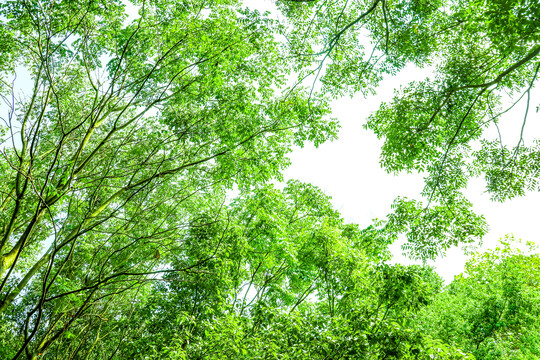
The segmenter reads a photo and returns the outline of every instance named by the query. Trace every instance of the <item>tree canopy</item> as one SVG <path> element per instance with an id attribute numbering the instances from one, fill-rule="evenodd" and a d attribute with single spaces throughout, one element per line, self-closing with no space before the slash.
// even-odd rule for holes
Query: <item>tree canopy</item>
<path id="1" fill-rule="evenodd" d="M 447 287 L 430 266 L 391 265 L 388 246 L 406 233 L 405 249 L 413 259 L 434 259 L 452 246 L 476 242 L 487 232 L 487 225 L 462 193 L 470 178 L 483 175 L 494 200 L 503 201 L 538 188 L 539 152 L 537 144 L 526 145 L 522 137 L 535 100 L 530 97 L 540 68 L 540 7 L 532 1 L 277 0 L 275 13 L 260 13 L 238 0 L 5 0 L 0 3 L 0 94 L 1 98 L 0 156 L 0 357 L 8 359 L 448 359 L 539 359 L 537 255 L 516 253 L 509 242 L 493 253 L 476 254 L 463 275 Z M 372 115 L 364 125 L 384 141 L 380 163 L 388 172 L 415 171 L 425 174 L 424 201 L 396 198 L 391 215 L 365 228 L 344 221 L 325 194 L 315 186 L 292 180 L 279 186 L 292 148 L 336 139 L 340 123 L 331 116 L 330 101 L 347 94 L 376 92 L 380 81 L 410 65 L 434 69 L 433 79 L 422 79 L 397 90 L 394 99 Z M 526 101 L 521 136 L 514 146 L 482 136 L 486 129 L 498 126 L 499 118 L 519 101 Z"/>

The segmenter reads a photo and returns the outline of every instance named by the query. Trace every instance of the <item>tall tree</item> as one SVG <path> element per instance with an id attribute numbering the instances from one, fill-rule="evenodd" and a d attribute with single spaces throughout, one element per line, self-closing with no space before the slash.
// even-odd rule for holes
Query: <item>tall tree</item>
<path id="1" fill-rule="evenodd" d="M 119 304 L 115 303 L 144 290 L 142 286 L 153 277 L 172 271 L 168 267 L 194 213 L 205 213 L 208 227 L 220 214 L 227 190 L 236 185 L 243 189 L 279 176 L 279 172 L 288 162 L 286 156 L 292 145 L 310 141 L 318 144 L 335 135 L 336 124 L 328 118 L 328 104 L 322 96 L 311 96 L 300 86 L 285 88 L 292 60 L 276 38 L 280 31 L 279 25 L 255 12 L 242 9 L 240 1 L 142 1 L 131 4 L 137 15 L 130 17 L 122 1 L 59 1 L 19 0 L 2 2 L 1 40 L 7 55 L 2 58 L 2 91 L 4 116 L 2 130 L 0 242 L 0 312 L 12 318 L 19 325 L 20 346 L 12 356 L 34 358 L 51 346 L 82 318 L 94 316 Z M 16 77 L 28 78 L 20 94 Z M 190 265 L 173 271 L 187 271 Z"/>
<path id="2" fill-rule="evenodd" d="M 98 359 L 115 351 L 117 358 L 221 359 L 225 358 L 250 359 L 281 358 L 286 359 L 404 359 L 450 359 L 449 354 L 456 355 L 455 359 L 467 359 L 463 353 L 439 340 L 427 338 L 410 326 L 419 310 L 434 299 L 441 287 L 442 281 L 431 268 L 382 265 L 381 258 L 373 257 L 372 236 L 350 224 L 345 224 L 321 191 L 313 186 L 290 181 L 282 192 L 270 186 L 259 187 L 254 193 L 237 198 L 228 208 L 227 216 L 213 222 L 213 226 L 201 226 L 210 220 L 203 214 L 194 218 L 182 247 L 176 249 L 177 259 L 171 266 L 185 268 L 188 261 L 192 266 L 190 271 L 166 273 L 161 282 L 156 282 L 148 296 L 139 296 L 131 311 L 118 318 L 110 317 L 115 312 L 103 311 L 100 327 L 87 325 L 91 319 L 82 320 L 72 328 L 73 336 L 51 346 L 49 353 L 88 355 Z M 429 357 L 432 344 L 448 350 L 446 356 Z M 99 339 L 96 345 L 86 339 Z M 111 333 L 121 333 L 121 336 L 106 336 Z"/>

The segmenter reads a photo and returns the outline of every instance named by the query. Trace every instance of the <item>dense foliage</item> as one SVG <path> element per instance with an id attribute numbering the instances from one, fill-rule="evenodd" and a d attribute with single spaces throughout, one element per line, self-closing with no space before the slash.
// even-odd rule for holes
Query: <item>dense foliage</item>
<path id="1" fill-rule="evenodd" d="M 403 249 L 418 259 L 436 258 L 451 246 L 472 243 L 484 235 L 488 227 L 461 193 L 470 177 L 484 175 L 492 198 L 503 201 L 537 188 L 540 174 L 538 145 L 524 146 L 523 133 L 516 146 L 482 137 L 484 129 L 497 126 L 500 116 L 522 99 L 527 101 L 523 129 L 532 105 L 531 93 L 540 68 L 540 7 L 533 1 L 281 0 L 272 13 L 262 14 L 237 0 L 5 0 L 0 3 L 0 94 L 1 98 L 0 157 L 0 359 L 540 359 L 538 255 L 514 251 L 512 241 L 504 242 L 500 249 L 473 257 L 464 274 L 446 287 L 431 267 L 391 265 L 388 247 L 403 233 L 408 237 Z M 390 172 L 417 171 L 426 173 L 425 202 L 396 198 L 391 215 L 364 229 L 344 221 L 319 188 L 295 181 L 277 186 L 293 146 L 317 145 L 335 138 L 340 125 L 331 116 L 329 101 L 348 93 L 375 93 L 379 81 L 411 64 L 434 69 L 434 79 L 421 79 L 397 91 L 393 102 L 382 105 L 365 124 L 384 140 L 380 164 Z"/>

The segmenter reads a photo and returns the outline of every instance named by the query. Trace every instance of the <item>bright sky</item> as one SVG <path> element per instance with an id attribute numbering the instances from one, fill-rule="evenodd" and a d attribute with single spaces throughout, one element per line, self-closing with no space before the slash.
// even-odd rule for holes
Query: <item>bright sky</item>
<path id="1" fill-rule="evenodd" d="M 324 144 L 317 149 L 311 146 L 295 150 L 291 156 L 292 165 L 285 171 L 285 179 L 293 178 L 316 185 L 332 198 L 333 203 L 347 221 L 357 223 L 363 226 L 368 226 L 373 218 L 384 218 L 391 211 L 390 206 L 397 196 L 405 196 L 418 199 L 423 186 L 423 176 L 403 174 L 396 176 L 391 175 L 382 170 L 379 164 L 379 156 L 382 143 L 371 131 L 362 129 L 370 113 L 378 109 L 380 102 L 391 100 L 395 88 L 414 80 L 420 80 L 429 75 L 417 68 L 407 68 L 395 77 L 386 79 L 377 90 L 377 95 L 365 98 L 360 94 L 351 99 L 346 98 L 333 102 L 333 114 L 340 121 L 341 127 L 338 140 Z M 494 248 L 500 238 L 507 234 L 513 233 L 516 238 L 540 243 L 539 233 L 537 229 L 538 217 L 540 213 L 540 193 L 530 193 L 523 197 L 502 203 L 492 202 L 484 191 L 483 179 L 474 179 L 470 184 L 466 194 L 473 203 L 477 213 L 485 215 L 490 230 L 484 239 L 482 249 Z M 436 267 L 438 272 L 448 283 L 463 270 L 466 259 L 461 249 L 455 248 L 448 251 L 447 256 L 430 263 Z M 524 100 L 504 117 L 500 127 L 503 134 L 503 141 L 515 145 L 518 141 L 525 108 Z M 537 88 L 531 95 L 531 105 L 525 131 L 525 144 L 530 145 L 531 134 L 538 137 L 540 126 L 540 116 L 535 110 L 540 94 Z M 409 264 L 413 262 L 401 255 L 400 243 L 392 247 L 395 262 Z M 489 139 L 497 135 L 489 133 Z"/>

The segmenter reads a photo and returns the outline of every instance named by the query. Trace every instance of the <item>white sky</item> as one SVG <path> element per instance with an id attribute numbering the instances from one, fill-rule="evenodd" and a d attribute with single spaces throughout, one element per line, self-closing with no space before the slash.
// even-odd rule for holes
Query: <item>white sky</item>
<path id="1" fill-rule="evenodd" d="M 362 129 L 370 113 L 376 110 L 382 101 L 388 101 L 392 98 L 394 89 L 411 81 L 424 79 L 427 74 L 421 70 L 409 67 L 395 77 L 385 79 L 377 90 L 377 94 L 366 99 L 360 94 L 351 99 L 343 98 L 333 103 L 333 115 L 340 121 L 341 127 L 338 140 L 321 145 L 318 149 L 312 146 L 295 150 L 291 156 L 292 165 L 284 172 L 285 181 L 292 178 L 311 183 L 319 187 L 328 195 L 332 196 L 332 202 L 348 222 L 354 222 L 367 227 L 373 218 L 384 218 L 391 211 L 390 206 L 397 195 L 420 199 L 420 193 L 423 187 L 423 179 L 421 175 L 404 174 L 396 176 L 391 175 L 382 170 L 379 164 L 380 148 L 382 144 L 371 131 Z M 507 234 L 513 233 L 516 238 L 540 243 L 537 227 L 538 216 L 540 212 L 540 193 L 529 193 L 524 197 L 501 203 L 490 201 L 489 194 L 485 193 L 483 179 L 473 179 L 465 194 L 473 203 L 476 212 L 485 215 L 490 230 L 483 240 L 484 244 L 481 249 L 494 248 L 500 238 Z M 448 284 L 454 277 L 462 272 L 466 259 L 460 248 L 449 249 L 446 258 L 440 258 L 429 264 L 436 266 L 438 272 Z M 501 126 L 504 140 L 513 145 L 517 143 L 525 109 L 525 101 L 523 101 L 504 117 Z M 540 121 L 539 114 L 535 112 L 540 93 L 537 89 L 532 92 L 530 109 L 525 132 L 529 139 L 539 137 Z M 400 244 L 393 244 L 394 262 L 409 264 L 413 262 L 401 255 Z M 493 138 L 495 134 L 488 133 L 489 138 Z M 530 144 L 526 137 L 526 145 Z"/>

